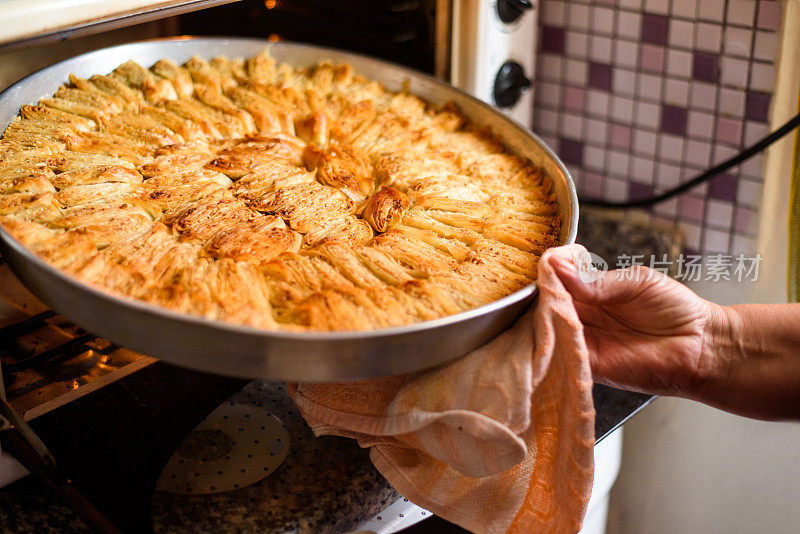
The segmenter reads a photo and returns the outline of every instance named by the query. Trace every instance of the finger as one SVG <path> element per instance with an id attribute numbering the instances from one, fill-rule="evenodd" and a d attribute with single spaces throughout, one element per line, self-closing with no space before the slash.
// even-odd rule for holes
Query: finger
<path id="1" fill-rule="evenodd" d="M 567 258 L 557 257 L 550 260 L 555 272 L 575 301 L 593 304 L 605 304 L 629 302 L 642 293 L 644 289 L 662 278 L 663 274 L 643 266 L 635 266 L 620 270 L 591 272 L 584 270 L 574 262 Z"/>
<path id="2" fill-rule="evenodd" d="M 619 379 L 626 374 L 624 367 L 619 364 L 622 362 L 616 360 L 615 356 L 619 353 L 619 347 L 609 339 L 602 335 L 602 332 L 596 329 L 590 329 L 584 333 L 589 357 L 589 362 L 592 373 L 593 381 L 599 383 L 615 387 L 620 387 Z"/>
<path id="3" fill-rule="evenodd" d="M 575 308 L 581 321 L 586 327 L 590 327 L 604 329 L 624 329 L 629 328 L 618 319 L 597 305 L 574 301 Z"/>
<path id="4" fill-rule="evenodd" d="M 604 352 L 604 344 L 597 330 L 592 328 L 585 330 L 584 337 L 586 344 L 589 358 L 589 362 L 593 378 L 593 381 L 609 385 L 611 379 L 609 375 L 613 375 L 613 365 L 610 370 L 606 355 L 607 351 Z"/>

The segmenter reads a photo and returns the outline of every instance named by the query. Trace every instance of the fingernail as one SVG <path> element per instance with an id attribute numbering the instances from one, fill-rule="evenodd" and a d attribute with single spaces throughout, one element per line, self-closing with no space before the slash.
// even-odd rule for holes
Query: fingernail
<path id="1" fill-rule="evenodd" d="M 578 270 L 577 266 L 574 262 L 569 259 L 563 258 L 556 258 L 554 264 L 554 265 L 558 271 L 562 274 L 567 275 L 573 275 L 577 274 Z"/>
<path id="2" fill-rule="evenodd" d="M 587 251 L 583 251 L 577 256 L 576 260 L 579 270 L 588 272 L 592 272 L 596 271 L 596 269 L 592 262 L 591 254 Z"/>
<path id="3" fill-rule="evenodd" d="M 585 283 L 594 283 L 603 277 L 605 273 L 603 270 L 598 270 L 594 264 L 593 258 L 592 254 L 587 251 L 583 251 L 576 259 L 578 268 L 578 278 Z"/>

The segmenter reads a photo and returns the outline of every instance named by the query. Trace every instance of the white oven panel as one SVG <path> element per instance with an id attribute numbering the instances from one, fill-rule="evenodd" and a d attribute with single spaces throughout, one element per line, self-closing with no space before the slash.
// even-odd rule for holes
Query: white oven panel
<path id="1" fill-rule="evenodd" d="M 150 20 L 154 20 L 181 13 L 231 2 L 236 0 L 31 0 L 0 0 L 0 8 L 2 12 L 2 23 L 0 23 L 0 46 L 15 46 L 19 44 L 64 38 L 133 25 Z"/>
<path id="2" fill-rule="evenodd" d="M 451 58 L 451 81 L 454 85 L 499 108 L 518 122 L 527 127 L 531 127 L 532 115 L 532 89 L 527 82 L 533 79 L 535 64 L 537 6 L 530 0 L 460 0 L 453 3 Z M 507 20 L 516 15 L 515 20 L 508 22 L 501 21 L 501 14 Z"/>

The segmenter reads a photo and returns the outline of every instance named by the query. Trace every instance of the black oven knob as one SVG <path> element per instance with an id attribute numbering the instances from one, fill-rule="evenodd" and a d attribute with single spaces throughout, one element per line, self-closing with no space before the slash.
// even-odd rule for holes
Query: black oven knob
<path id="1" fill-rule="evenodd" d="M 533 8 L 533 3 L 529 0 L 497 0 L 497 9 L 500 20 L 505 23 L 511 23 L 519 19 L 523 15 L 525 11 Z"/>
<path id="2" fill-rule="evenodd" d="M 523 67 L 518 63 L 514 61 L 507 61 L 502 65 L 497 74 L 494 83 L 493 95 L 495 103 L 498 107 L 505 108 L 515 105 L 524 92 L 531 86 L 531 80 L 526 77 Z"/>

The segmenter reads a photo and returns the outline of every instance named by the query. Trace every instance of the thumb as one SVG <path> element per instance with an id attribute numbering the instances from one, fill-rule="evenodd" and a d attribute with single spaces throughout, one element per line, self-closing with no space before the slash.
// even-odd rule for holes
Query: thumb
<path id="1" fill-rule="evenodd" d="M 591 268 L 590 258 L 588 253 L 571 257 L 567 256 L 558 256 L 550 259 L 555 272 L 575 301 L 584 303 L 597 305 L 606 303 L 611 304 L 627 302 L 633 299 L 637 296 L 659 276 L 664 276 L 660 272 L 638 265 L 626 269 L 607 271 L 596 271 Z"/>

